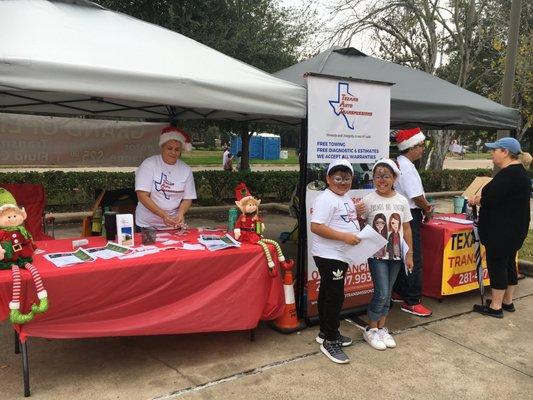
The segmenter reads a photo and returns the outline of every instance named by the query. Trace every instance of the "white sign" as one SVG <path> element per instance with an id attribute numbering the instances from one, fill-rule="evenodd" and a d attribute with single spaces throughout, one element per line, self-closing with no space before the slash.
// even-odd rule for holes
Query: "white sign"
<path id="1" fill-rule="evenodd" d="M 311 76 L 308 79 L 308 163 L 329 163 L 333 158 L 346 158 L 352 163 L 368 163 L 372 164 L 380 158 L 388 157 L 389 141 L 390 101 L 390 85 L 347 80 L 340 80 L 323 77 Z"/>

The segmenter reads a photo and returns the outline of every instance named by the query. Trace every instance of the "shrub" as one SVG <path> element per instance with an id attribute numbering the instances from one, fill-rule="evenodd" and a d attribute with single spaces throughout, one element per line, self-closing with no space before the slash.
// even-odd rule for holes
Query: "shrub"
<path id="1" fill-rule="evenodd" d="M 134 173 L 114 172 L 74 172 L 48 171 L 43 173 L 35 172 L 0 173 L 0 183 L 40 183 L 44 185 L 47 197 L 47 211 L 54 211 L 59 212 L 70 211 L 89 210 L 93 203 L 97 189 L 121 189 L 134 187 Z M 299 178 L 299 171 L 260 171 L 256 172 L 244 171 L 235 172 L 221 171 L 196 171 L 194 175 L 198 198 L 197 204 L 204 205 L 230 204 L 235 200 L 234 189 L 239 182 L 245 182 L 253 195 L 265 201 L 288 202 L 291 194 Z M 426 192 L 455 191 L 463 191 L 476 176 L 490 176 L 492 171 L 488 169 L 464 170 L 420 171 L 420 173 Z"/>

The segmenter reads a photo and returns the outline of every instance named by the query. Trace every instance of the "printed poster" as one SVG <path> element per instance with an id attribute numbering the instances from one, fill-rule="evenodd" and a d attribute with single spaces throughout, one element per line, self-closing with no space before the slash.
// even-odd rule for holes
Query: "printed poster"
<path id="1" fill-rule="evenodd" d="M 307 226 L 307 317 L 317 316 L 318 312 L 316 304 L 320 285 L 320 277 L 311 253 L 312 242 L 310 228 L 310 219 L 314 200 L 326 187 L 326 168 L 333 159 L 340 158 L 348 159 L 354 170 L 354 178 L 349 195 L 354 203 L 372 190 L 372 166 L 377 160 L 389 156 L 390 98 L 390 83 L 385 83 L 340 79 L 322 76 L 308 75 L 308 126 L 306 196 Z M 350 265 L 345 276 L 345 295 L 344 310 L 363 306 L 369 303 L 373 293 L 373 284 L 367 262 L 357 265 Z"/>

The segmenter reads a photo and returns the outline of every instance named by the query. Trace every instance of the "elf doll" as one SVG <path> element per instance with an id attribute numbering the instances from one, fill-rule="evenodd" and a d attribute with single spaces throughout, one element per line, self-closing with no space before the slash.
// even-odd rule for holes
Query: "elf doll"
<path id="1" fill-rule="evenodd" d="M 15 199 L 10 192 L 0 187 L 0 246 L 2 250 L 0 253 L 0 270 L 4 270 L 11 269 L 13 278 L 13 293 L 12 300 L 9 305 L 11 322 L 15 324 L 23 324 L 31 321 L 36 313 L 44 313 L 48 308 L 48 302 L 47 293 L 43 285 L 41 277 L 36 267 L 31 264 L 33 254 L 35 249 L 31 235 L 26 229 L 23 224 L 27 217 L 24 208 L 19 208 Z M 20 307 L 21 277 L 20 266 L 30 271 L 33 280 L 40 300 L 39 304 L 33 304 L 29 313 L 20 313 Z"/>
<path id="2" fill-rule="evenodd" d="M 279 244 L 275 240 L 263 238 L 262 233 L 265 228 L 264 224 L 259 216 L 259 206 L 262 200 L 252 197 L 245 183 L 240 183 L 236 188 L 236 199 L 235 203 L 241 212 L 235 224 L 234 237 L 241 242 L 246 243 L 257 244 L 261 246 L 267 260 L 270 275 L 273 277 L 277 276 L 277 271 L 268 247 L 268 243 L 274 245 L 280 262 L 285 270 L 291 269 L 295 261 L 291 260 L 286 261 Z"/>

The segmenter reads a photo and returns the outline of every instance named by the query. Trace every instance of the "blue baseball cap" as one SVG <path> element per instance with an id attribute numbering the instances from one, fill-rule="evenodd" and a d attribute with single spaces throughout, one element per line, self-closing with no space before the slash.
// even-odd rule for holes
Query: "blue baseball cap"
<path id="1" fill-rule="evenodd" d="M 522 153 L 520 143 L 515 138 L 509 137 L 504 137 L 492 143 L 485 143 L 485 147 L 493 149 L 506 149 L 511 153 L 515 155 Z"/>

